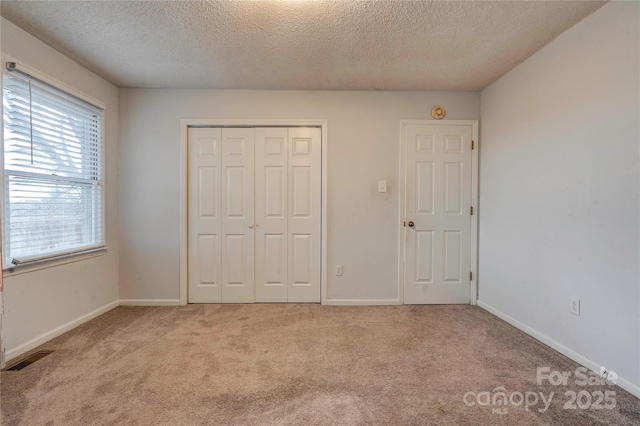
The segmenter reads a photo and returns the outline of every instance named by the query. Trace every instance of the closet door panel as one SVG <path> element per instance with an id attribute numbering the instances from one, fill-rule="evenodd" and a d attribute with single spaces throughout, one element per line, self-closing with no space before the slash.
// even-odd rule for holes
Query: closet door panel
<path id="1" fill-rule="evenodd" d="M 226 303 L 254 303 L 254 297 L 254 145 L 254 129 L 248 128 L 222 128 L 221 132 L 222 148 L 222 180 L 221 184 L 222 214 L 221 222 L 222 248 L 221 269 L 222 277 L 221 302 Z"/>
<path id="2" fill-rule="evenodd" d="M 287 302 L 288 272 L 288 247 L 287 224 L 288 195 L 287 191 L 288 171 L 288 128 L 257 128 L 255 132 L 256 138 L 255 163 L 256 182 L 255 191 L 255 208 L 256 226 L 255 231 L 256 245 L 255 249 L 256 293 L 256 302 Z"/>
<path id="3" fill-rule="evenodd" d="M 288 255 L 289 265 L 288 302 L 320 302 L 321 218 L 321 128 L 289 128 L 288 197 Z"/>
<path id="4" fill-rule="evenodd" d="M 220 241 L 220 196 L 219 186 L 221 163 L 220 149 L 221 137 L 221 130 L 217 128 L 190 128 L 188 134 L 188 248 L 189 252 L 188 263 L 188 303 L 221 303 Z"/>

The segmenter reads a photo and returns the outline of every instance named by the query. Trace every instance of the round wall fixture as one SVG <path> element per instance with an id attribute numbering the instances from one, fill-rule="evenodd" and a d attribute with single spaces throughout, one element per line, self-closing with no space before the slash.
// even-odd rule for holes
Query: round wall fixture
<path id="1" fill-rule="evenodd" d="M 445 110 L 443 107 L 437 106 L 432 109 L 431 114 L 434 119 L 442 119 L 445 115 Z"/>

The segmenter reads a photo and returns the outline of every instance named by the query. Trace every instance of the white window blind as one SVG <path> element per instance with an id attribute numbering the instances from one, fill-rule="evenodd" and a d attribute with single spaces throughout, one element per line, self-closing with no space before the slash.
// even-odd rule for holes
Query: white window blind
<path id="1" fill-rule="evenodd" d="M 16 71 L 3 73 L 4 165 L 4 212 L 3 216 L 5 265 L 18 265 L 97 248 L 104 246 L 103 157 L 103 110 L 54 87 Z"/>

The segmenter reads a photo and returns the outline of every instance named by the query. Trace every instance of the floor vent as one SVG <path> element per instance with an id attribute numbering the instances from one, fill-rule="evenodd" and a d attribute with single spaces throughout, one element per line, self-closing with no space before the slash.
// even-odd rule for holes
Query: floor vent
<path id="1" fill-rule="evenodd" d="M 15 371 L 20 370 L 37 361 L 54 352 L 52 351 L 40 351 L 33 354 L 27 358 L 7 369 L 7 371 Z"/>

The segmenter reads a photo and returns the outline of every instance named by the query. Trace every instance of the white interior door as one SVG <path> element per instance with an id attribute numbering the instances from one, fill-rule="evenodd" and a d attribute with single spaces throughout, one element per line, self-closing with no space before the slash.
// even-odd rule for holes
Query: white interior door
<path id="1" fill-rule="evenodd" d="M 222 251 L 221 280 L 222 278 L 221 299 L 222 303 L 254 303 L 254 229 L 255 225 L 254 216 L 254 128 L 222 128 L 221 132 L 222 148 L 222 172 L 221 187 L 222 209 L 221 221 Z"/>
<path id="2" fill-rule="evenodd" d="M 310 302 L 320 303 L 321 226 L 321 128 L 190 128 L 188 136 L 188 237 L 189 243 L 188 299 L 190 303 Z"/>
<path id="3" fill-rule="evenodd" d="M 473 130 L 472 125 L 448 125 L 444 124 L 414 124 L 405 126 L 405 185 L 406 191 L 405 210 L 406 214 L 405 239 L 405 277 L 404 300 L 406 304 L 466 304 L 470 303 L 471 239 L 471 171 L 472 164 L 471 149 Z"/>

